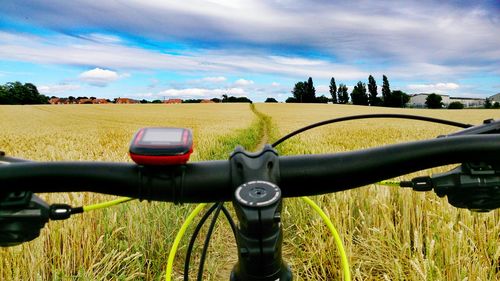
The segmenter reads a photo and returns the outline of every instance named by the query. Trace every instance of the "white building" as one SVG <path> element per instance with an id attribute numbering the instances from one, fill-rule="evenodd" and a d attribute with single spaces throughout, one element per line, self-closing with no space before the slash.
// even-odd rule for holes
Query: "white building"
<path id="1" fill-rule="evenodd" d="M 455 97 L 451 97 L 448 95 L 443 95 L 441 94 L 443 106 L 446 107 L 452 102 L 458 102 L 462 103 L 466 107 L 480 107 L 484 106 L 485 99 L 481 98 L 477 98 Z M 425 103 L 427 98 L 430 94 L 424 93 L 416 94 L 411 96 L 408 105 L 410 107 L 418 108 L 422 108 L 426 107 Z M 500 99 L 500 93 L 495 96 L 499 96 L 498 99 Z"/>
<path id="2" fill-rule="evenodd" d="M 492 103 L 497 102 L 499 102 L 500 104 L 500 93 L 497 94 L 490 97 L 488 98 L 490 99 Z"/>
<path id="3" fill-rule="evenodd" d="M 419 94 L 415 94 L 410 96 L 410 101 L 408 102 L 408 106 L 411 107 L 418 108 L 422 108 L 426 107 L 425 103 L 427 98 L 430 94 L 425 93 L 421 93 Z M 442 97 L 442 101 L 445 106 L 446 106 L 450 103 L 450 99 L 449 95 L 439 95 Z"/>
<path id="4" fill-rule="evenodd" d="M 455 102 L 457 101 L 463 104 L 465 108 L 470 107 L 468 108 L 479 107 L 483 107 L 485 103 L 485 99 L 479 98 L 473 98 L 455 97 L 450 97 L 450 102 Z"/>

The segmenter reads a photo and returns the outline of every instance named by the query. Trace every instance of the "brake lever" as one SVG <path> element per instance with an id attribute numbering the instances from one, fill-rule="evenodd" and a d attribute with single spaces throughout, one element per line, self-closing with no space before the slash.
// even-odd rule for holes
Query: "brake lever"
<path id="1" fill-rule="evenodd" d="M 64 220 L 70 218 L 71 215 L 83 212 L 83 208 L 73 208 L 69 205 L 65 204 L 54 204 L 50 205 L 30 191 L 19 191 L 21 192 L 0 193 L 0 247 L 6 247 L 15 246 L 33 240 L 39 236 L 41 230 L 49 220 Z"/>
<path id="2" fill-rule="evenodd" d="M 18 245 L 22 243 L 30 241 L 36 238 L 40 235 L 40 231 L 49 220 L 49 205 L 30 191 L 23 191 L 19 192 L 15 192 L 0 194 L 0 247 L 6 247 Z"/>
<path id="3" fill-rule="evenodd" d="M 459 208 L 466 208 L 473 211 L 480 212 L 488 212 L 495 209 L 500 208 L 500 165 L 494 165 L 482 163 L 464 163 L 456 168 L 445 173 L 434 175 L 430 177 L 419 177 L 415 178 L 410 182 L 406 182 L 400 186 L 412 187 L 416 191 L 429 191 L 433 189 L 436 194 L 440 197 L 447 196 L 449 204 Z"/>
<path id="4" fill-rule="evenodd" d="M 483 121 L 483 124 L 464 129 L 457 132 L 446 135 L 441 135 L 437 137 L 449 137 L 463 135 L 467 135 L 488 134 L 500 134 L 500 120 L 488 119 L 487 119 Z"/>

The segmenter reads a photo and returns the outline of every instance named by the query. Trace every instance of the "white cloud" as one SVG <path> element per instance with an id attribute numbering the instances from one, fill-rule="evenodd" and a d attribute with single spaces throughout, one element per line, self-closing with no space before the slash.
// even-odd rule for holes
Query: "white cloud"
<path id="1" fill-rule="evenodd" d="M 121 43 L 122 41 L 120 37 L 112 35 L 106 34 L 96 33 L 92 33 L 87 35 L 82 35 L 81 37 L 89 40 L 101 43 L 108 44 L 114 44 Z"/>
<path id="2" fill-rule="evenodd" d="M 221 46 L 228 42 L 249 46 L 294 46 L 303 51 L 317 50 L 321 53 L 331 55 L 342 60 L 379 59 L 383 61 L 428 62 L 442 63 L 451 61 L 472 64 L 480 60 L 497 66 L 500 56 L 500 36 L 500 15 L 497 1 L 403 1 L 395 3 L 391 1 L 368 1 L 361 6 L 354 1 L 269 1 L 265 0 L 227 1 L 216 0 L 206 1 L 193 0 L 177 1 L 128 1 L 126 5 L 112 1 L 94 1 L 75 0 L 53 3 L 46 1 L 30 5 L 24 5 L 18 1 L 13 4 L 0 6 L 0 14 L 6 14 L 39 26 L 69 33 L 84 26 L 92 30 L 112 30 L 120 33 L 167 41 L 188 42 L 192 40 L 217 43 Z M 87 38 L 106 43 L 116 43 L 119 39 L 100 33 L 91 33 Z M 302 59 L 278 58 L 278 63 L 303 65 Z"/>
<path id="3" fill-rule="evenodd" d="M 406 87 L 409 89 L 415 91 L 425 92 L 444 93 L 448 91 L 458 90 L 461 86 L 455 83 L 437 83 L 435 84 L 410 84 Z"/>
<path id="4" fill-rule="evenodd" d="M 329 94 L 329 86 L 325 85 L 317 85 L 319 86 L 315 86 L 317 96 L 319 93 L 319 95 L 326 94 L 324 95 Z"/>
<path id="5" fill-rule="evenodd" d="M 280 64 L 292 66 L 310 66 L 323 65 L 326 63 L 325 61 L 308 59 L 307 58 L 295 57 L 274 56 L 270 56 L 269 58 L 276 62 Z"/>
<path id="6" fill-rule="evenodd" d="M 165 97 L 188 98 L 210 98 L 219 97 L 226 93 L 229 96 L 243 96 L 247 95 L 244 89 L 239 88 L 219 89 L 194 88 L 188 88 L 186 89 L 168 89 L 155 94 L 155 96 L 160 97 Z"/>
<path id="7" fill-rule="evenodd" d="M 280 85 L 280 83 L 276 82 L 272 82 L 271 85 L 273 87 L 279 87 Z"/>
<path id="8" fill-rule="evenodd" d="M 254 84 L 254 81 L 250 80 L 242 79 L 237 79 L 239 80 L 235 81 L 234 85 L 242 87 L 244 87 Z"/>
<path id="9" fill-rule="evenodd" d="M 382 70 L 370 71 L 367 64 L 358 65 L 347 62 L 332 62 L 328 60 L 301 58 L 297 57 L 273 56 L 271 60 L 267 53 L 248 50 L 227 50 L 223 49 L 197 50 L 191 50 L 174 54 L 163 53 L 152 49 L 146 49 L 116 44 L 100 44 L 93 41 L 62 35 L 45 38 L 38 36 L 12 33 L 0 31 L 0 59 L 31 62 L 29 63 L 87 66 L 104 65 L 112 69 L 119 69 L 124 71 L 147 70 L 160 70 L 173 71 L 182 74 L 219 73 L 241 74 L 246 73 L 271 74 L 289 77 L 296 79 L 305 79 L 310 76 L 317 80 L 335 78 L 338 83 L 350 83 L 346 80 L 365 80 L 371 74 L 379 81 L 382 74 L 386 74 L 392 82 L 394 79 L 417 80 L 446 81 L 480 73 L 500 73 L 497 65 L 455 65 L 449 66 L 442 64 L 421 62 L 409 63 L 389 64 Z M 126 76 L 115 72 L 104 78 L 94 79 L 86 78 L 88 83 L 101 86 Z M 223 76 L 207 76 L 205 81 L 197 80 L 195 84 L 200 82 L 213 83 L 221 83 L 228 80 Z M 59 46 L 51 42 L 61 42 Z"/>
<path id="10" fill-rule="evenodd" d="M 214 83 L 218 83 L 225 82 L 227 79 L 225 77 L 221 76 L 216 76 L 218 77 L 205 77 L 201 79 L 202 81 L 207 82 Z"/>
<path id="11" fill-rule="evenodd" d="M 120 77 L 117 72 L 109 70 L 98 68 L 96 68 L 91 70 L 87 71 L 84 72 L 79 75 L 79 79 L 82 81 L 87 83 L 91 85 L 102 87 L 106 86 L 110 83 L 115 81 L 119 79 Z"/>
<path id="12" fill-rule="evenodd" d="M 76 84 L 57 84 L 55 85 L 43 85 L 38 87 L 39 92 L 46 95 L 51 95 L 65 93 L 69 91 L 73 91 L 77 90 L 81 88 L 81 86 Z"/>
<path id="13" fill-rule="evenodd" d="M 206 72 L 234 72 L 239 73 L 243 72 L 277 74 L 296 78 L 300 77 L 329 78 L 333 75 L 339 79 L 359 79 L 368 77 L 369 73 L 348 64 L 336 64 L 326 61 L 299 59 L 295 57 L 289 58 L 281 56 L 271 60 L 267 54 L 252 52 L 248 54 L 229 50 L 207 50 L 191 51 L 174 55 L 151 50 L 119 45 L 108 45 L 98 44 L 91 41 L 61 35 L 53 38 L 46 39 L 35 36 L 28 36 L 4 32 L 0 32 L 0 59 L 24 61 L 43 64 L 57 64 L 87 66 L 103 65 L 115 69 L 164 70 L 195 73 Z M 106 85 L 105 81 L 109 80 L 113 81 L 119 78 L 117 73 L 113 74 L 108 71 L 103 82 L 99 78 L 94 80 L 94 85 Z M 53 45 L 52 41 L 66 42 L 66 45 Z M 107 71 L 103 69 L 99 72 Z"/>

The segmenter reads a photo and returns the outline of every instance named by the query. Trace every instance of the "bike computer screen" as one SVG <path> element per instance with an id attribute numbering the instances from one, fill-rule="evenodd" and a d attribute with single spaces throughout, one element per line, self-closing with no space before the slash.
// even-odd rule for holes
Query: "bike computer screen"
<path id="1" fill-rule="evenodd" d="M 184 164 L 188 161 L 193 149 L 193 142 L 191 130 L 183 128 L 155 127 L 150 127 L 148 128 L 141 128 L 135 135 L 130 146 L 130 155 L 133 161 L 141 165 L 169 165 Z"/>

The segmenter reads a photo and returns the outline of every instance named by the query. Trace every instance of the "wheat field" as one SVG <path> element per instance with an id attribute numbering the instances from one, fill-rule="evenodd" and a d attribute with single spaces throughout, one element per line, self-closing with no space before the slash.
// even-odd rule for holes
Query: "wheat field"
<path id="1" fill-rule="evenodd" d="M 327 211 L 341 233 L 350 259 L 353 276 L 358 280 L 500 280 L 500 224 L 498 210 L 485 214 L 456 209 L 447 203 L 446 198 L 440 198 L 432 193 L 417 193 L 392 187 L 374 185 L 354 190 L 315 198 Z M 367 148 L 386 144 L 431 138 L 458 130 L 452 127 L 411 120 L 380 119 L 350 121 L 314 129 L 279 147 L 281 154 L 327 153 Z M 263 104 L 256 107 L 274 120 L 276 135 L 281 135 L 311 123 L 343 116 L 374 113 L 401 113 L 447 119 L 467 123 L 478 124 L 486 119 L 499 117 L 500 112 L 492 110 L 465 110 L 459 111 L 447 110 L 401 109 L 335 105 Z M 311 220 L 308 213 L 296 212 L 304 206 L 300 200 L 287 200 L 286 209 L 290 213 L 284 218 L 294 222 L 286 233 L 294 233 L 294 237 L 287 237 L 286 244 L 294 252 L 302 256 L 291 263 L 304 280 L 341 280 L 339 259 L 336 255 L 333 240 L 318 218 Z M 413 176 L 448 171 L 451 167 L 437 168 L 402 177 L 409 180 Z M 319 234 L 311 238 L 311 233 Z"/>
<path id="2" fill-rule="evenodd" d="M 262 145 L 263 139 L 271 142 L 284 134 L 313 122 L 348 115 L 372 113 L 404 113 L 436 117 L 471 123 L 500 116 L 496 110 L 424 110 L 379 108 L 338 105 L 258 104 L 252 108 L 245 104 L 180 104 L 176 105 L 75 105 L 53 106 L 0 106 L 0 149 L 12 156 L 45 161 L 68 160 L 129 161 L 127 151 L 130 138 L 138 128 L 149 126 L 178 126 L 193 128 L 196 149 L 191 161 L 227 158 L 234 146 L 240 144 L 251 151 Z M 500 224 L 498 211 L 479 214 L 451 207 L 446 200 L 431 193 L 417 193 L 392 187 L 373 185 L 350 191 L 314 197 L 330 216 L 341 235 L 350 261 L 352 274 L 355 280 L 500 280 Z M 0 249 L 0 280 L 159 280 L 163 278 L 168 252 L 176 232 L 193 206 L 134 201 L 111 208 L 73 217 L 67 221 L 50 222 L 37 240 L 14 247 Z M 278 147 L 279 152 L 286 155 L 345 151 L 419 139 L 431 138 L 456 130 L 448 126 L 436 125 L 415 121 L 382 119 L 363 121 L 352 121 L 314 129 L 291 140 Z M 284 257 L 292 267 L 296 280 L 341 280 L 339 259 L 333 241 L 322 222 L 300 200 L 286 199 L 284 205 Z M 235 261 L 234 244 L 227 222 L 221 221 L 216 228 L 205 268 L 205 280 L 227 280 L 229 272 Z M 104 201 L 114 197 L 95 194 L 73 193 L 42 195 L 48 202 L 78 205 Z M 186 238 L 180 250 L 175 267 L 175 280 L 182 280 L 182 269 Z M 451 167 L 441 167 L 417 173 L 421 175 L 445 171 Z"/>

